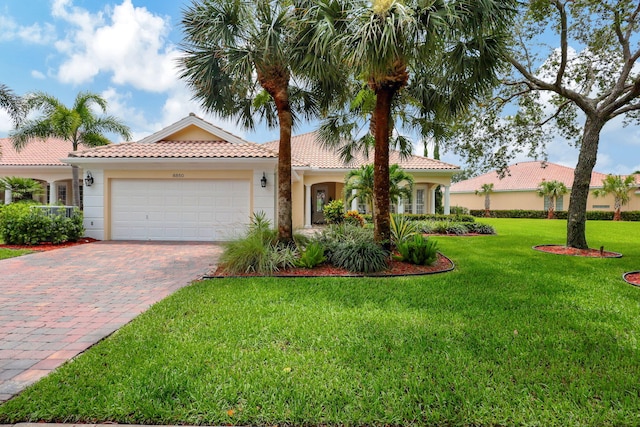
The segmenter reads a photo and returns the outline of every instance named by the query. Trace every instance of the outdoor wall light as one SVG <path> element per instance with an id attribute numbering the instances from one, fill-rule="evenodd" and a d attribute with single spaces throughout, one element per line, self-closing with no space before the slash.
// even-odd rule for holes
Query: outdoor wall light
<path id="1" fill-rule="evenodd" d="M 262 188 L 266 188 L 267 184 L 267 180 L 266 175 L 263 171 L 263 176 L 260 181 L 261 185 Z"/>
<path id="2" fill-rule="evenodd" d="M 88 171 L 85 178 L 85 185 L 88 187 L 92 186 L 94 182 L 94 179 L 90 171 Z"/>

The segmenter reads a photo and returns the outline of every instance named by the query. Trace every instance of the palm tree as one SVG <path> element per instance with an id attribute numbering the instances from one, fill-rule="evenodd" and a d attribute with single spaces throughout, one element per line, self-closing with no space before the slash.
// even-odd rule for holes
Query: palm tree
<path id="1" fill-rule="evenodd" d="M 370 128 L 374 143 L 374 234 L 377 242 L 390 242 L 389 191 L 389 145 L 394 125 L 391 112 L 406 88 L 423 116 L 442 110 L 459 111 L 496 82 L 496 71 L 503 58 L 508 23 L 513 9 L 511 0 L 435 0 L 428 3 L 420 0 L 302 0 L 297 3 L 314 29 L 309 47 L 311 54 L 321 56 L 333 50 L 357 79 L 363 79 L 375 96 Z M 341 144 L 337 137 L 334 144 Z"/>
<path id="2" fill-rule="evenodd" d="M 0 178 L 0 189 L 6 190 L 10 190 L 13 201 L 18 201 L 31 199 L 34 196 L 40 196 L 44 194 L 44 190 L 41 183 L 31 178 L 15 177 L 8 177 Z"/>
<path id="3" fill-rule="evenodd" d="M 480 189 L 475 191 L 475 194 L 484 196 L 485 200 L 484 201 L 484 207 L 485 211 L 484 216 L 486 217 L 490 217 L 490 195 L 493 191 L 494 187 L 494 183 L 486 183 L 481 185 Z"/>
<path id="4" fill-rule="evenodd" d="M 105 115 L 107 110 L 107 101 L 99 95 L 88 92 L 82 92 L 77 95 L 71 108 L 67 107 L 56 98 L 43 92 L 37 92 L 26 97 L 26 103 L 28 110 L 37 110 L 41 112 L 40 116 L 33 119 L 28 119 L 14 131 L 10 135 L 16 150 L 21 150 L 30 142 L 37 139 L 44 140 L 51 137 L 56 137 L 71 143 L 73 151 L 77 151 L 80 144 L 91 147 L 105 145 L 111 143 L 104 133 L 116 133 L 126 140 L 131 138 L 130 130 L 125 124 L 115 117 L 110 115 L 96 116 L 93 107 L 98 107 Z M 79 177 L 79 167 L 72 164 L 72 178 L 73 206 L 80 206 Z"/>
<path id="5" fill-rule="evenodd" d="M 543 197 L 547 197 L 549 201 L 547 218 L 552 220 L 555 216 L 555 208 L 557 199 L 562 196 L 568 193 L 568 190 L 565 184 L 561 182 L 556 180 L 548 181 L 543 181 L 539 184 L 537 192 L 539 196 Z"/>
<path id="6" fill-rule="evenodd" d="M 325 76 L 324 87 L 317 87 L 315 82 L 305 78 L 305 69 L 318 64 L 306 54 L 307 46 L 300 44 L 300 28 L 297 11 L 288 0 L 259 0 L 255 2 L 236 0 L 194 1 L 184 12 L 182 23 L 185 35 L 183 43 L 184 56 L 181 60 L 181 76 L 192 90 L 195 98 L 201 102 L 206 111 L 225 117 L 234 117 L 244 128 L 253 129 L 255 117 L 258 113 L 271 128 L 279 126 L 280 134 L 278 156 L 278 228 L 279 240 L 292 243 L 291 168 L 291 132 L 297 119 L 296 112 L 308 117 L 317 115 L 319 111 L 318 99 L 329 99 L 331 83 L 327 67 L 314 68 Z"/>
<path id="7" fill-rule="evenodd" d="M 8 112 L 15 125 L 17 126 L 23 118 L 25 112 L 23 103 L 21 98 L 13 93 L 13 92 L 10 88 L 3 84 L 0 84 L 0 108 L 1 108 Z"/>
<path id="8" fill-rule="evenodd" d="M 630 198 L 629 192 L 636 183 L 634 175 L 629 175 L 623 179 L 621 175 L 612 175 L 610 174 L 602 180 L 603 185 L 601 189 L 594 190 L 593 193 L 595 197 L 605 196 L 611 194 L 614 196 L 614 209 L 615 211 L 613 221 L 621 221 L 621 207 L 629 202 Z"/>
<path id="9" fill-rule="evenodd" d="M 356 198 L 367 204 L 373 213 L 374 187 L 374 168 L 372 164 L 362 165 L 359 169 L 352 170 L 348 173 L 345 180 L 345 193 L 348 195 L 347 202 L 350 203 Z M 389 192 L 391 200 L 397 202 L 404 198 L 411 198 L 414 181 L 413 176 L 404 171 L 399 165 L 394 164 L 390 166 L 390 174 L 389 178 L 390 184 Z"/>

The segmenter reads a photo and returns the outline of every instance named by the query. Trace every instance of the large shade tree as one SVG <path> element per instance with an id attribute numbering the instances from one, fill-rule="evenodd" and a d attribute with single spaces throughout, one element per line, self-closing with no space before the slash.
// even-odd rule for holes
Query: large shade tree
<path id="1" fill-rule="evenodd" d="M 338 75 L 331 73 L 327 62 L 326 67 L 307 54 L 306 45 L 300 44 L 300 22 L 297 18 L 298 11 L 287 0 L 264 0 L 252 1 L 230 0 L 204 0 L 192 2 L 184 12 L 182 23 L 184 38 L 182 46 L 185 55 L 181 60 L 181 75 L 205 110 L 223 117 L 236 119 L 241 125 L 249 129 L 254 128 L 256 119 L 262 118 L 271 127 L 279 126 L 278 179 L 278 215 L 277 224 L 280 241 L 292 242 L 291 169 L 291 135 L 293 126 L 298 119 L 317 115 L 324 99 L 329 100 L 331 84 Z M 308 78 L 310 68 L 326 77 L 322 82 Z"/>
<path id="2" fill-rule="evenodd" d="M 375 96 L 370 128 L 374 147 L 374 234 L 376 241 L 385 244 L 390 241 L 389 150 L 395 124 L 391 112 L 406 91 L 411 93 L 412 102 L 424 117 L 442 110 L 455 111 L 461 109 L 472 99 L 481 94 L 495 82 L 496 72 L 504 53 L 506 27 L 510 21 L 512 2 L 504 0 L 428 0 L 323 0 L 298 2 L 314 32 L 309 41 L 310 53 L 321 56 L 334 51 L 355 78 L 364 82 Z"/>
<path id="3" fill-rule="evenodd" d="M 520 3 L 519 23 L 514 27 L 517 31 L 509 60 L 512 66 L 504 78 L 500 91 L 478 109 L 475 124 L 458 148 L 475 165 L 482 158 L 491 166 L 503 168 L 520 153 L 545 158 L 546 144 L 554 138 L 563 137 L 580 148 L 571 189 L 567 228 L 567 247 L 588 248 L 586 236 L 586 211 L 591 175 L 596 163 L 601 133 L 606 124 L 615 119 L 628 123 L 640 117 L 640 2 L 625 0 L 529 0 Z"/>
<path id="4" fill-rule="evenodd" d="M 29 111 L 38 111 L 40 114 L 33 118 L 27 119 L 15 130 L 11 132 L 10 137 L 16 150 L 20 150 L 30 142 L 37 139 L 44 140 L 55 137 L 71 143 L 72 151 L 77 151 L 80 144 L 90 147 L 105 145 L 111 143 L 105 134 L 117 134 L 126 140 L 131 138 L 130 130 L 122 121 L 112 115 L 106 115 L 108 103 L 104 98 L 97 94 L 89 92 L 80 92 L 71 107 L 65 106 L 59 99 L 42 92 L 37 92 L 26 97 L 26 106 Z M 72 180 L 73 206 L 80 206 L 79 175 L 79 166 L 72 165 Z M 96 109 L 101 111 L 104 115 L 97 115 Z"/>

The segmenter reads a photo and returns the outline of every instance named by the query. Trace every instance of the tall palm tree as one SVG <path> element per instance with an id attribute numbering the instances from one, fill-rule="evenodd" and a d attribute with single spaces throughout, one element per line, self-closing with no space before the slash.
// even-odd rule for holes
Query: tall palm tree
<path id="1" fill-rule="evenodd" d="M 40 111 L 41 115 L 33 119 L 26 120 L 14 131 L 10 135 L 16 150 L 20 150 L 33 140 L 45 140 L 51 137 L 56 137 L 71 143 L 73 151 L 77 151 L 80 144 L 91 147 L 105 145 L 111 143 L 104 133 L 112 133 L 117 134 L 126 140 L 131 138 L 130 130 L 123 122 L 111 115 L 97 116 L 93 108 L 97 107 L 105 115 L 107 111 L 107 101 L 99 95 L 89 92 L 80 92 L 76 97 L 73 105 L 69 108 L 56 98 L 43 92 L 37 92 L 26 97 L 27 109 Z M 80 206 L 79 177 L 79 166 L 72 165 L 72 180 L 73 206 Z"/>
<path id="2" fill-rule="evenodd" d="M 345 193 L 348 195 L 347 202 L 350 203 L 356 198 L 367 204 L 372 212 L 373 211 L 374 189 L 374 168 L 372 164 L 362 165 L 359 169 L 352 170 L 348 173 L 345 179 Z M 390 186 L 389 191 L 391 200 L 397 202 L 404 198 L 411 198 L 414 181 L 413 176 L 404 171 L 399 165 L 394 164 L 390 166 L 390 177 L 389 175 Z"/>
<path id="3" fill-rule="evenodd" d="M 564 183 L 556 180 L 552 180 L 550 181 L 543 181 L 539 184 L 537 192 L 539 196 L 543 197 L 547 197 L 549 201 L 547 218 L 552 220 L 555 216 L 555 208 L 558 198 L 568 193 L 568 189 Z"/>
<path id="4" fill-rule="evenodd" d="M 321 56 L 329 51 L 339 51 L 337 55 L 356 77 L 365 80 L 369 88 L 375 95 L 375 104 L 371 118 L 374 144 L 374 233 L 376 242 L 390 242 L 389 191 L 389 144 L 394 126 L 391 111 L 405 89 L 410 92 L 422 115 L 447 110 L 453 112 L 463 109 L 467 104 L 497 81 L 496 72 L 504 56 L 508 25 L 515 3 L 510 0 L 437 0 L 433 1 L 415 0 L 300 0 L 297 4 L 304 10 L 306 19 L 314 24 L 314 36 L 309 44 L 310 53 Z"/>
<path id="5" fill-rule="evenodd" d="M 484 216 L 489 218 L 490 214 L 490 196 L 493 191 L 494 187 L 494 183 L 484 183 L 480 188 L 480 189 L 475 191 L 475 194 L 484 196 L 484 209 L 485 211 Z"/>
<path id="6" fill-rule="evenodd" d="M 291 168 L 291 133 L 297 118 L 296 113 L 309 117 L 317 115 L 323 99 L 329 100 L 331 82 L 337 79 L 337 75 L 331 78 L 327 67 L 323 68 L 308 55 L 306 46 L 300 43 L 300 24 L 297 18 L 298 10 L 287 0 L 260 0 L 251 2 L 240 0 L 193 0 L 191 5 L 185 10 L 182 21 L 184 40 L 182 45 L 185 55 L 181 60 L 181 76 L 206 110 L 224 117 L 232 117 L 249 130 L 255 127 L 255 117 L 261 116 L 271 128 L 279 126 L 280 133 L 278 157 L 278 228 L 279 240 L 292 243 Z M 306 77 L 306 71 L 310 66 L 325 76 L 324 87 L 318 85 Z"/>
<path id="7" fill-rule="evenodd" d="M 603 187 L 593 191 L 594 196 L 597 197 L 605 196 L 611 194 L 614 196 L 614 221 L 621 221 L 621 207 L 629 202 L 630 198 L 629 193 L 635 184 L 636 184 L 635 175 L 629 175 L 623 179 L 621 175 L 613 175 L 609 174 L 602 180 Z"/>

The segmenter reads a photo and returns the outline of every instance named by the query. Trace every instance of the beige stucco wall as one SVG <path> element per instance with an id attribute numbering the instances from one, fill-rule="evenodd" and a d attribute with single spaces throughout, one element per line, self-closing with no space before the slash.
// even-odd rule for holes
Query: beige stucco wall
<path id="1" fill-rule="evenodd" d="M 513 192 L 495 192 L 490 195 L 491 207 L 492 210 L 510 210 L 514 209 L 531 210 L 544 210 L 544 200 L 533 191 Z M 484 196 L 471 193 L 451 193 L 451 206 L 458 206 L 465 207 L 471 210 L 480 210 L 484 209 Z M 613 211 L 614 207 L 614 198 L 610 195 L 606 197 L 595 198 L 591 192 L 587 200 L 587 210 L 592 211 Z M 635 190 L 630 193 L 630 203 L 622 207 L 622 211 L 640 210 L 640 194 L 635 194 Z M 564 210 L 567 210 L 569 206 L 569 194 L 564 196 Z"/>
<path id="2" fill-rule="evenodd" d="M 217 137 L 211 133 L 197 126 L 193 125 L 190 125 L 185 128 L 175 133 L 170 135 L 163 139 L 170 141 L 207 141 Z"/>

